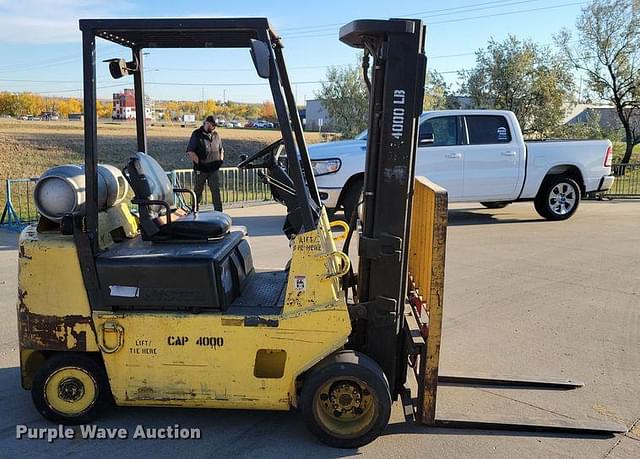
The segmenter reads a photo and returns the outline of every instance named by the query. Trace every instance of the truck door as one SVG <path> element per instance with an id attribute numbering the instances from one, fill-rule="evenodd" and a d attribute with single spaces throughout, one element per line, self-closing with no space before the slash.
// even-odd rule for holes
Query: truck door
<path id="1" fill-rule="evenodd" d="M 464 183 L 463 192 L 465 201 L 484 201 L 511 200 L 516 198 L 519 175 L 523 169 L 523 147 L 513 134 L 506 117 L 502 115 L 466 115 L 464 119 L 468 142 L 463 148 L 464 164 Z"/>
<path id="2" fill-rule="evenodd" d="M 445 188 L 448 192 L 450 199 L 462 198 L 463 186 L 463 147 L 460 141 L 460 116 L 438 116 L 426 119 L 421 124 L 419 134 L 419 141 L 416 158 L 416 176 L 425 176 L 433 182 Z"/>

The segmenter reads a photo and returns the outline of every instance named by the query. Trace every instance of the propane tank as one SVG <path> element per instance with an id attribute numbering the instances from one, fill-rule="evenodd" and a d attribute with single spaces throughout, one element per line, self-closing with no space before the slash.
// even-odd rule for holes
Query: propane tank
<path id="1" fill-rule="evenodd" d="M 34 198 L 36 206 L 42 215 L 53 221 L 60 221 L 65 214 L 76 213 L 84 214 L 86 196 L 84 166 L 71 164 L 52 167 L 41 175 L 34 188 Z M 98 211 L 104 210 L 123 201 L 128 192 L 128 185 L 120 170 L 110 165 L 98 165 Z"/>

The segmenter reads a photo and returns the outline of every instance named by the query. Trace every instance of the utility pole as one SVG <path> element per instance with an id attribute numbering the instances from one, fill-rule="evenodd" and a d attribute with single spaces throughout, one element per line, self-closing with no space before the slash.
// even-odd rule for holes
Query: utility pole
<path id="1" fill-rule="evenodd" d="M 206 116 L 205 109 L 204 87 L 201 88 L 202 94 L 201 98 L 202 102 L 202 110 L 203 116 Z"/>
<path id="2" fill-rule="evenodd" d="M 227 103 L 226 102 L 226 89 L 223 89 L 223 104 Z"/>
<path id="3" fill-rule="evenodd" d="M 578 99 L 578 103 L 582 103 L 583 100 L 582 95 L 582 86 L 583 78 L 581 74 L 579 81 L 579 86 Z"/>

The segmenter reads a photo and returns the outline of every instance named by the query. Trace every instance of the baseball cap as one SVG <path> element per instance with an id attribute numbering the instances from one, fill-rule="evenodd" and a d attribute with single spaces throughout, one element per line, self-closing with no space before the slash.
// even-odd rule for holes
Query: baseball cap
<path id="1" fill-rule="evenodd" d="M 205 121 L 210 123 L 214 125 L 215 126 L 217 126 L 217 124 L 214 117 L 211 115 L 210 115 L 206 117 Z"/>

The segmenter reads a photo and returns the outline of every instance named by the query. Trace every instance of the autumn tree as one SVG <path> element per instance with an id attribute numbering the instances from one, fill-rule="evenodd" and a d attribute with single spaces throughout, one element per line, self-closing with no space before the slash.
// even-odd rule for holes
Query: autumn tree
<path id="1" fill-rule="evenodd" d="M 506 40 L 499 42 L 491 39 L 486 48 L 477 50 L 475 67 L 460 74 L 462 91 L 471 97 L 477 107 L 501 109 L 513 111 L 519 120 L 524 132 L 546 135 L 560 124 L 565 113 L 566 107 L 571 101 L 574 85 L 571 70 L 566 60 L 546 47 L 542 47 L 529 40 L 522 41 L 510 35 Z"/>
<path id="2" fill-rule="evenodd" d="M 276 120 L 276 116 L 275 107 L 272 101 L 265 101 L 261 104 L 260 111 L 260 116 L 265 119 L 272 121 Z"/>
<path id="3" fill-rule="evenodd" d="M 97 116 L 102 119 L 111 118 L 113 113 L 113 105 L 112 101 L 104 101 L 98 100 L 96 106 Z"/>
<path id="4" fill-rule="evenodd" d="M 564 30 L 556 36 L 556 41 L 574 67 L 586 75 L 589 88 L 600 100 L 607 100 L 615 106 L 616 112 L 624 130 L 626 145 L 622 163 L 626 164 L 631 160 L 634 146 L 640 143 L 640 124 L 638 120 L 640 112 L 640 14 L 638 2 L 631 0 L 595 0 L 583 7 L 576 23 L 577 35 L 575 39 L 568 30 Z"/>
<path id="5" fill-rule="evenodd" d="M 63 117 L 67 117 L 71 113 L 83 113 L 83 104 L 80 99 L 70 98 L 59 98 L 56 103 L 56 109 L 57 113 Z M 109 111 L 107 116 L 111 118 L 111 103 L 109 103 Z"/>
<path id="6" fill-rule="evenodd" d="M 15 116 L 30 115 L 37 115 L 44 111 L 46 107 L 44 99 L 39 95 L 27 92 L 19 93 L 14 93 L 4 92 L 0 94 L 0 114 Z"/>

